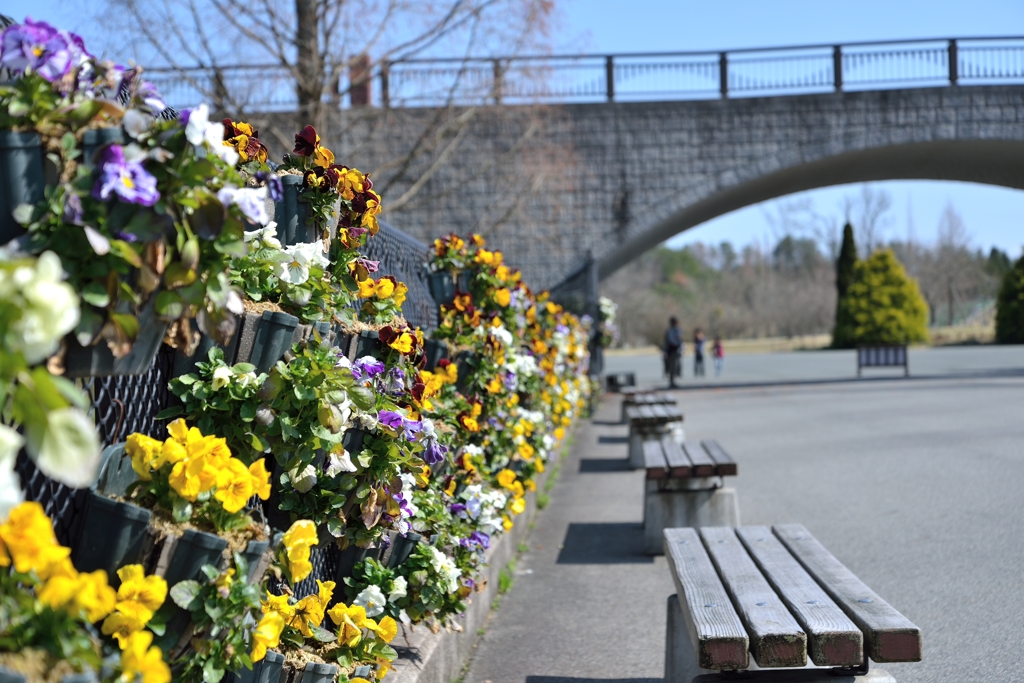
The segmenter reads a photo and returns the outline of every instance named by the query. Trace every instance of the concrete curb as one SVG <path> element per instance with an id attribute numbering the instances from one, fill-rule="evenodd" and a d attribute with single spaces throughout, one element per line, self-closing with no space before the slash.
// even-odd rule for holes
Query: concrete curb
<path id="1" fill-rule="evenodd" d="M 537 511 L 537 492 L 543 492 L 553 466 L 561 461 L 564 445 L 575 433 L 574 429 L 559 448 L 558 461 L 549 463 L 548 468 L 536 480 L 537 490 L 526 494 L 526 510 L 516 518 L 513 529 L 496 540 L 485 554 L 486 565 L 480 574 L 488 583 L 484 590 L 471 596 L 466 612 L 456 620 L 462 631 L 444 629 L 434 634 L 425 626 L 412 627 L 402 626 L 392 645 L 399 652 L 399 658 L 393 663 L 394 669 L 385 679 L 388 683 L 448 683 L 459 678 L 479 638 L 478 631 L 487 622 L 493 602 L 498 595 L 500 572 L 516 554 L 519 545 L 528 535 Z"/>

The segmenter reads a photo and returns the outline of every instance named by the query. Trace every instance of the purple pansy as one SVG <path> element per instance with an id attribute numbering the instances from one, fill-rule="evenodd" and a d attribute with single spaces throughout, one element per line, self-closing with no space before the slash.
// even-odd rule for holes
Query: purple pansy
<path id="1" fill-rule="evenodd" d="M 399 367 L 393 367 L 387 374 L 384 388 L 386 392 L 395 395 L 405 394 L 405 374 Z"/>
<path id="2" fill-rule="evenodd" d="M 280 177 L 273 173 L 268 171 L 257 171 L 255 175 L 257 182 L 267 187 L 269 197 L 272 201 L 277 202 L 283 201 L 284 197 L 283 192 L 283 185 Z"/>
<path id="3" fill-rule="evenodd" d="M 485 533 L 478 531 L 473 531 L 468 538 L 460 539 L 460 544 L 464 547 L 472 550 L 474 549 L 485 550 L 489 547 L 490 537 Z"/>
<path id="4" fill-rule="evenodd" d="M 84 209 L 80 198 L 76 193 L 69 192 L 66 196 L 62 219 L 66 223 L 76 225 L 81 225 L 84 219 Z"/>
<path id="5" fill-rule="evenodd" d="M 466 505 L 461 503 L 453 503 L 449 508 L 452 515 L 460 515 L 466 511 Z"/>
<path id="6" fill-rule="evenodd" d="M 353 375 L 357 381 L 362 381 L 366 379 L 372 379 L 379 376 L 385 372 L 385 364 L 372 356 L 365 356 L 356 360 L 352 366 L 352 371 Z"/>
<path id="7" fill-rule="evenodd" d="M 75 39 L 80 43 L 81 39 L 58 30 L 46 22 L 37 22 L 28 17 L 23 25 L 15 24 L 5 29 L 0 37 L 0 65 L 18 73 L 31 69 L 50 82 L 56 81 L 68 73 L 78 49 Z"/>
<path id="8" fill-rule="evenodd" d="M 517 378 L 514 372 L 510 371 L 506 371 L 504 379 L 504 384 L 506 388 L 510 391 L 515 391 L 517 387 Z"/>
<path id="9" fill-rule="evenodd" d="M 403 418 L 403 429 L 405 438 L 410 441 L 416 441 L 418 435 L 422 429 L 422 422 L 406 419 Z"/>
<path id="10" fill-rule="evenodd" d="M 374 261 L 359 257 L 355 260 L 356 266 L 362 266 L 370 273 L 378 273 L 380 261 Z M 349 228 L 350 233 L 354 228 Z"/>
<path id="11" fill-rule="evenodd" d="M 378 422 L 382 425 L 395 430 L 400 430 L 403 426 L 403 417 L 398 413 L 393 411 L 383 410 L 378 413 Z"/>
<path id="12" fill-rule="evenodd" d="M 421 457 L 428 465 L 433 465 L 443 461 L 448 451 L 447 447 L 437 442 L 437 440 L 428 438 L 425 442 L 425 449 Z"/>
<path id="13" fill-rule="evenodd" d="M 92 197 L 101 200 L 108 200 L 113 195 L 123 202 L 152 207 L 160 198 L 160 194 L 156 187 L 156 178 L 145 170 L 140 161 L 126 161 L 123 148 L 119 145 L 110 145 L 102 149 L 99 176 L 93 188 Z"/>

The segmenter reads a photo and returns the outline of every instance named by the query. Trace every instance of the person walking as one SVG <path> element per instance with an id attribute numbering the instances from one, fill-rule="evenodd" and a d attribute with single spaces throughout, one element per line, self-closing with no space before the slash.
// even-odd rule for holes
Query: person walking
<path id="1" fill-rule="evenodd" d="M 721 374 L 724 364 L 724 348 L 720 336 L 716 335 L 713 344 L 712 351 L 715 367 L 715 375 L 717 378 Z"/>
<path id="2" fill-rule="evenodd" d="M 676 388 L 676 378 L 682 376 L 682 364 L 681 359 L 683 348 L 683 339 L 682 332 L 679 327 L 677 318 L 671 317 L 669 321 L 669 327 L 664 336 L 663 355 L 665 373 L 669 378 L 669 388 Z"/>
<path id="3" fill-rule="evenodd" d="M 701 376 L 702 378 L 705 374 L 704 361 L 704 352 L 705 336 L 701 329 L 697 328 L 694 334 L 694 377 Z"/>

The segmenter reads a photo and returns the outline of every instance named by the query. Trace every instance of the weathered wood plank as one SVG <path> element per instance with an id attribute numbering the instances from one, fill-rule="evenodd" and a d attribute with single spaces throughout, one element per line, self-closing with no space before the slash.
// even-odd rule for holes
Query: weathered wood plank
<path id="1" fill-rule="evenodd" d="M 689 634 L 700 668 L 715 670 L 741 670 L 749 667 L 749 641 L 747 633 L 696 531 L 692 528 L 664 529 L 664 546 Z"/>
<path id="2" fill-rule="evenodd" d="M 669 477 L 674 479 L 687 478 L 691 476 L 691 463 L 679 445 L 671 434 L 667 434 L 662 437 L 661 442 L 669 470 Z"/>
<path id="3" fill-rule="evenodd" d="M 716 474 L 719 476 L 735 476 L 738 472 L 738 468 L 737 464 L 727 452 L 714 440 L 703 440 L 701 444 L 705 451 L 709 454 L 716 464 Z"/>
<path id="4" fill-rule="evenodd" d="M 692 443 L 685 443 L 683 447 L 691 463 L 691 476 L 698 477 L 707 477 L 715 475 L 716 465 L 709 455 L 699 445 Z"/>
<path id="5" fill-rule="evenodd" d="M 637 412 L 640 418 L 646 421 L 655 420 L 656 416 L 653 412 L 650 406 L 645 404 L 643 405 L 637 405 Z"/>
<path id="6" fill-rule="evenodd" d="M 869 588 L 820 544 L 802 524 L 773 525 L 773 532 L 808 572 L 864 633 L 869 657 L 876 662 L 908 662 L 921 660 L 922 640 L 920 629 Z"/>
<path id="7" fill-rule="evenodd" d="M 668 477 L 668 467 L 661 443 L 656 440 L 648 440 L 643 442 L 643 450 L 645 465 L 647 479 L 663 479 Z"/>
<path id="8" fill-rule="evenodd" d="M 772 533 L 767 526 L 738 527 L 735 532 L 757 566 L 804 630 L 808 638 L 808 653 L 813 662 L 820 666 L 854 666 L 863 663 L 863 634 Z"/>
<path id="9" fill-rule="evenodd" d="M 807 641 L 806 634 L 752 560 L 732 529 L 728 527 L 704 527 L 699 530 L 701 538 L 736 609 L 748 632 L 751 653 L 760 668 L 805 667 L 807 658 Z"/>

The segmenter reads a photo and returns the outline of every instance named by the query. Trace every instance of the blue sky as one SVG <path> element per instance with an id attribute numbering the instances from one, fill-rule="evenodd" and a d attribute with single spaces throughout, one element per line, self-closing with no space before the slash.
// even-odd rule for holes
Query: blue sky
<path id="1" fill-rule="evenodd" d="M 1024 35 L 1024 3 L 1020 0 L 979 0 L 952 2 L 948 0 L 705 0 L 700 2 L 675 0 L 556 0 L 561 14 L 555 33 L 555 51 L 607 53 L 714 49 L 915 38 Z M 935 238 L 940 212 L 948 201 L 957 208 L 977 246 L 987 249 L 994 244 L 1016 257 L 1024 244 L 1024 192 L 965 183 L 900 181 L 874 184 L 889 191 L 894 198 L 889 238 L 906 238 L 908 223 L 912 222 L 918 239 L 929 241 Z M 771 206 L 756 205 L 727 215 L 687 231 L 670 241 L 674 246 L 695 241 L 716 242 L 728 240 L 738 244 L 769 240 L 774 236 L 764 216 Z M 19 18 L 27 13 L 82 33 L 86 40 L 104 30 L 87 18 L 105 5 L 101 0 L 0 0 L 0 11 Z M 819 189 L 799 196 L 811 196 L 817 212 L 840 214 L 841 195 L 857 193 L 857 186 Z"/>

